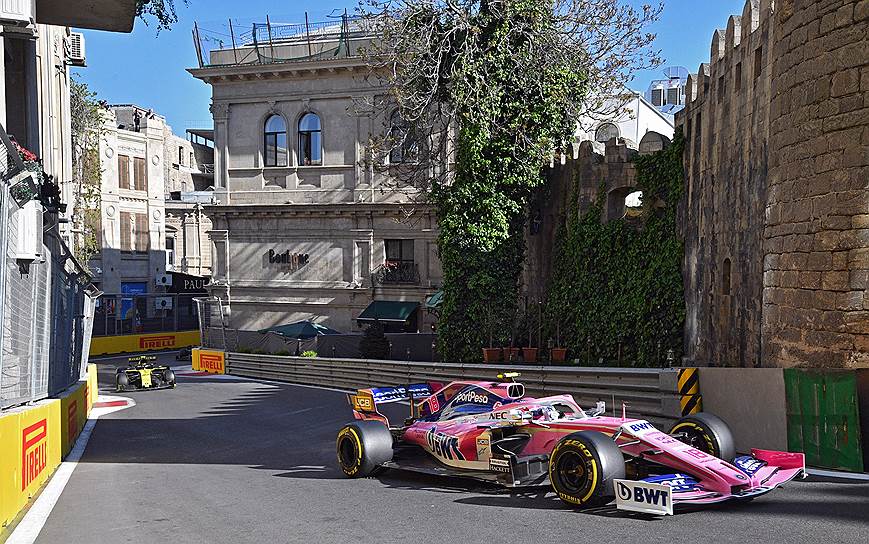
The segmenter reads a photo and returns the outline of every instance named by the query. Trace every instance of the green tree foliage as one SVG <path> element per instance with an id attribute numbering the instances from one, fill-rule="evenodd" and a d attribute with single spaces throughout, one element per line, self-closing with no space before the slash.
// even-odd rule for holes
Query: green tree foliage
<path id="1" fill-rule="evenodd" d="M 359 346 L 362 357 L 366 359 L 385 359 L 389 356 L 390 344 L 385 334 L 385 330 L 383 326 L 379 321 L 375 321 L 365 329 L 364 333 Z"/>
<path id="2" fill-rule="evenodd" d="M 438 328 L 438 351 L 446 361 L 478 361 L 491 331 L 502 344 L 509 335 L 515 315 L 523 260 L 525 215 L 530 195 L 543 181 L 542 169 L 559 149 L 572 140 L 577 118 L 602 102 L 602 96 L 622 91 L 624 80 L 636 69 L 658 62 L 648 47 L 654 37 L 642 31 L 660 12 L 646 5 L 640 12 L 612 0 L 369 0 L 369 18 L 380 39 L 372 45 L 368 60 L 390 93 L 381 106 L 385 113 L 397 108 L 409 129 L 401 132 L 420 140 L 420 166 L 402 181 L 422 187 L 424 198 L 436 205 L 439 222 L 439 252 L 444 271 L 444 296 Z M 375 146 L 374 156 L 385 156 L 389 146 L 407 144 L 386 138 Z"/>
<path id="3" fill-rule="evenodd" d="M 139 17 L 147 24 L 147 16 L 153 17 L 157 22 L 157 28 L 158 32 L 163 29 L 170 30 L 173 25 L 178 21 L 175 5 L 175 0 L 137 0 L 136 7 L 136 15 Z M 188 0 L 184 0 L 184 5 L 189 5 Z"/>
<path id="4" fill-rule="evenodd" d="M 600 357 L 610 365 L 620 360 L 629 366 L 662 366 L 668 349 L 673 349 L 677 359 L 681 356 L 685 309 L 683 282 L 681 272 L 684 244 L 678 233 L 677 208 L 683 192 L 684 178 L 682 163 L 684 141 L 680 131 L 670 146 L 661 152 L 636 158 L 637 190 L 643 192 L 643 208 L 639 223 L 623 220 L 601 221 L 605 192 L 599 190 L 597 202 L 581 216 L 576 206 L 578 194 L 573 195 L 567 224 L 561 230 L 555 255 L 554 274 L 548 293 L 546 320 L 550 331 L 554 331 L 556 322 L 560 322 L 561 335 L 574 357 L 595 365 Z"/>
<path id="5" fill-rule="evenodd" d="M 101 181 L 102 171 L 100 163 L 99 148 L 100 139 L 103 132 L 104 110 L 97 100 L 96 93 L 90 90 L 87 84 L 77 79 L 72 79 L 70 86 L 71 127 L 73 155 L 73 178 L 75 189 L 72 207 L 72 219 L 75 233 L 72 251 L 83 266 L 87 266 L 90 258 L 100 252 L 101 204 Z"/>

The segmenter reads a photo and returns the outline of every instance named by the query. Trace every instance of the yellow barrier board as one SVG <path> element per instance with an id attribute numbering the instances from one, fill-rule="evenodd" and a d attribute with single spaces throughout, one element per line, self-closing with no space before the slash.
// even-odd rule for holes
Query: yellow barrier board
<path id="1" fill-rule="evenodd" d="M 214 351 L 208 350 L 192 349 L 192 370 L 218 374 L 225 374 L 225 354 L 221 351 Z"/>
<path id="2" fill-rule="evenodd" d="M 7 526 L 35 495 L 59 465 L 62 457 L 68 453 L 86 423 L 88 415 L 97 395 L 96 365 L 88 365 L 87 378 L 65 392 L 59 398 L 40 401 L 36 405 L 12 409 L 0 415 L 0 526 Z"/>
<path id="3" fill-rule="evenodd" d="M 100 337 L 92 337 L 90 352 L 91 356 L 152 351 L 168 350 L 199 345 L 200 341 L 199 331 L 183 331 L 179 332 L 158 333 Z"/>

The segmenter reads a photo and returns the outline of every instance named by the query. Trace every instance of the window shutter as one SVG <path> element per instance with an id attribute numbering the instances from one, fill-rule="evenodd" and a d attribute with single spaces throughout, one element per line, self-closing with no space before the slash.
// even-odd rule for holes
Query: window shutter
<path id="1" fill-rule="evenodd" d="M 135 157 L 134 160 L 134 180 L 135 190 L 142 191 L 147 191 L 147 172 L 144 158 Z"/>
<path id="2" fill-rule="evenodd" d="M 147 214 L 135 214 L 136 232 L 136 252 L 148 252 L 150 245 L 148 218 Z"/>
<path id="3" fill-rule="evenodd" d="M 121 251 L 132 251 L 131 238 L 132 220 L 130 212 L 120 212 L 120 224 L 121 246 Z"/>
<path id="4" fill-rule="evenodd" d="M 124 155 L 118 155 L 119 188 L 130 189 L 130 164 L 129 157 Z"/>

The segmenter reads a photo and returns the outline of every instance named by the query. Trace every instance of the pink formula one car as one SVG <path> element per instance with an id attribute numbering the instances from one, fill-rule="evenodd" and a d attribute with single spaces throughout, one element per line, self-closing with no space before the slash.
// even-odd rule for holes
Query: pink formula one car
<path id="1" fill-rule="evenodd" d="M 348 477 L 364 477 L 384 467 L 479 479 L 510 487 L 550 485 L 562 500 L 577 507 L 603 506 L 615 500 L 618 509 L 658 514 L 672 514 L 679 505 L 702 505 L 732 500 L 747 500 L 768 492 L 793 479 L 805 476 L 804 454 L 752 449 L 751 454 L 737 456 L 729 426 L 713 414 L 699 413 L 679 420 L 665 433 L 644 420 L 604 416 L 603 402 L 590 412 L 583 411 L 569 394 L 536 399 L 525 396 L 524 385 L 514 382 L 454 382 L 434 390 L 431 384 L 364 389 L 349 397 L 356 420 L 341 429 L 337 437 L 337 457 L 341 468 Z M 409 399 L 412 413 L 402 426 L 391 426 L 377 405 Z M 516 374 L 507 374 L 498 378 L 515 378 Z"/>

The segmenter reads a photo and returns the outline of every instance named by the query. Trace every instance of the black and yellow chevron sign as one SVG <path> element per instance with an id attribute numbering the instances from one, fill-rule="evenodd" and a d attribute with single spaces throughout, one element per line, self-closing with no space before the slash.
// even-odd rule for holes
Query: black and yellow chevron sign
<path id="1" fill-rule="evenodd" d="M 702 398 L 699 392 L 699 373 L 697 368 L 683 368 L 678 371 L 677 385 L 680 398 L 681 413 L 683 416 L 697 413 L 702 410 Z"/>

